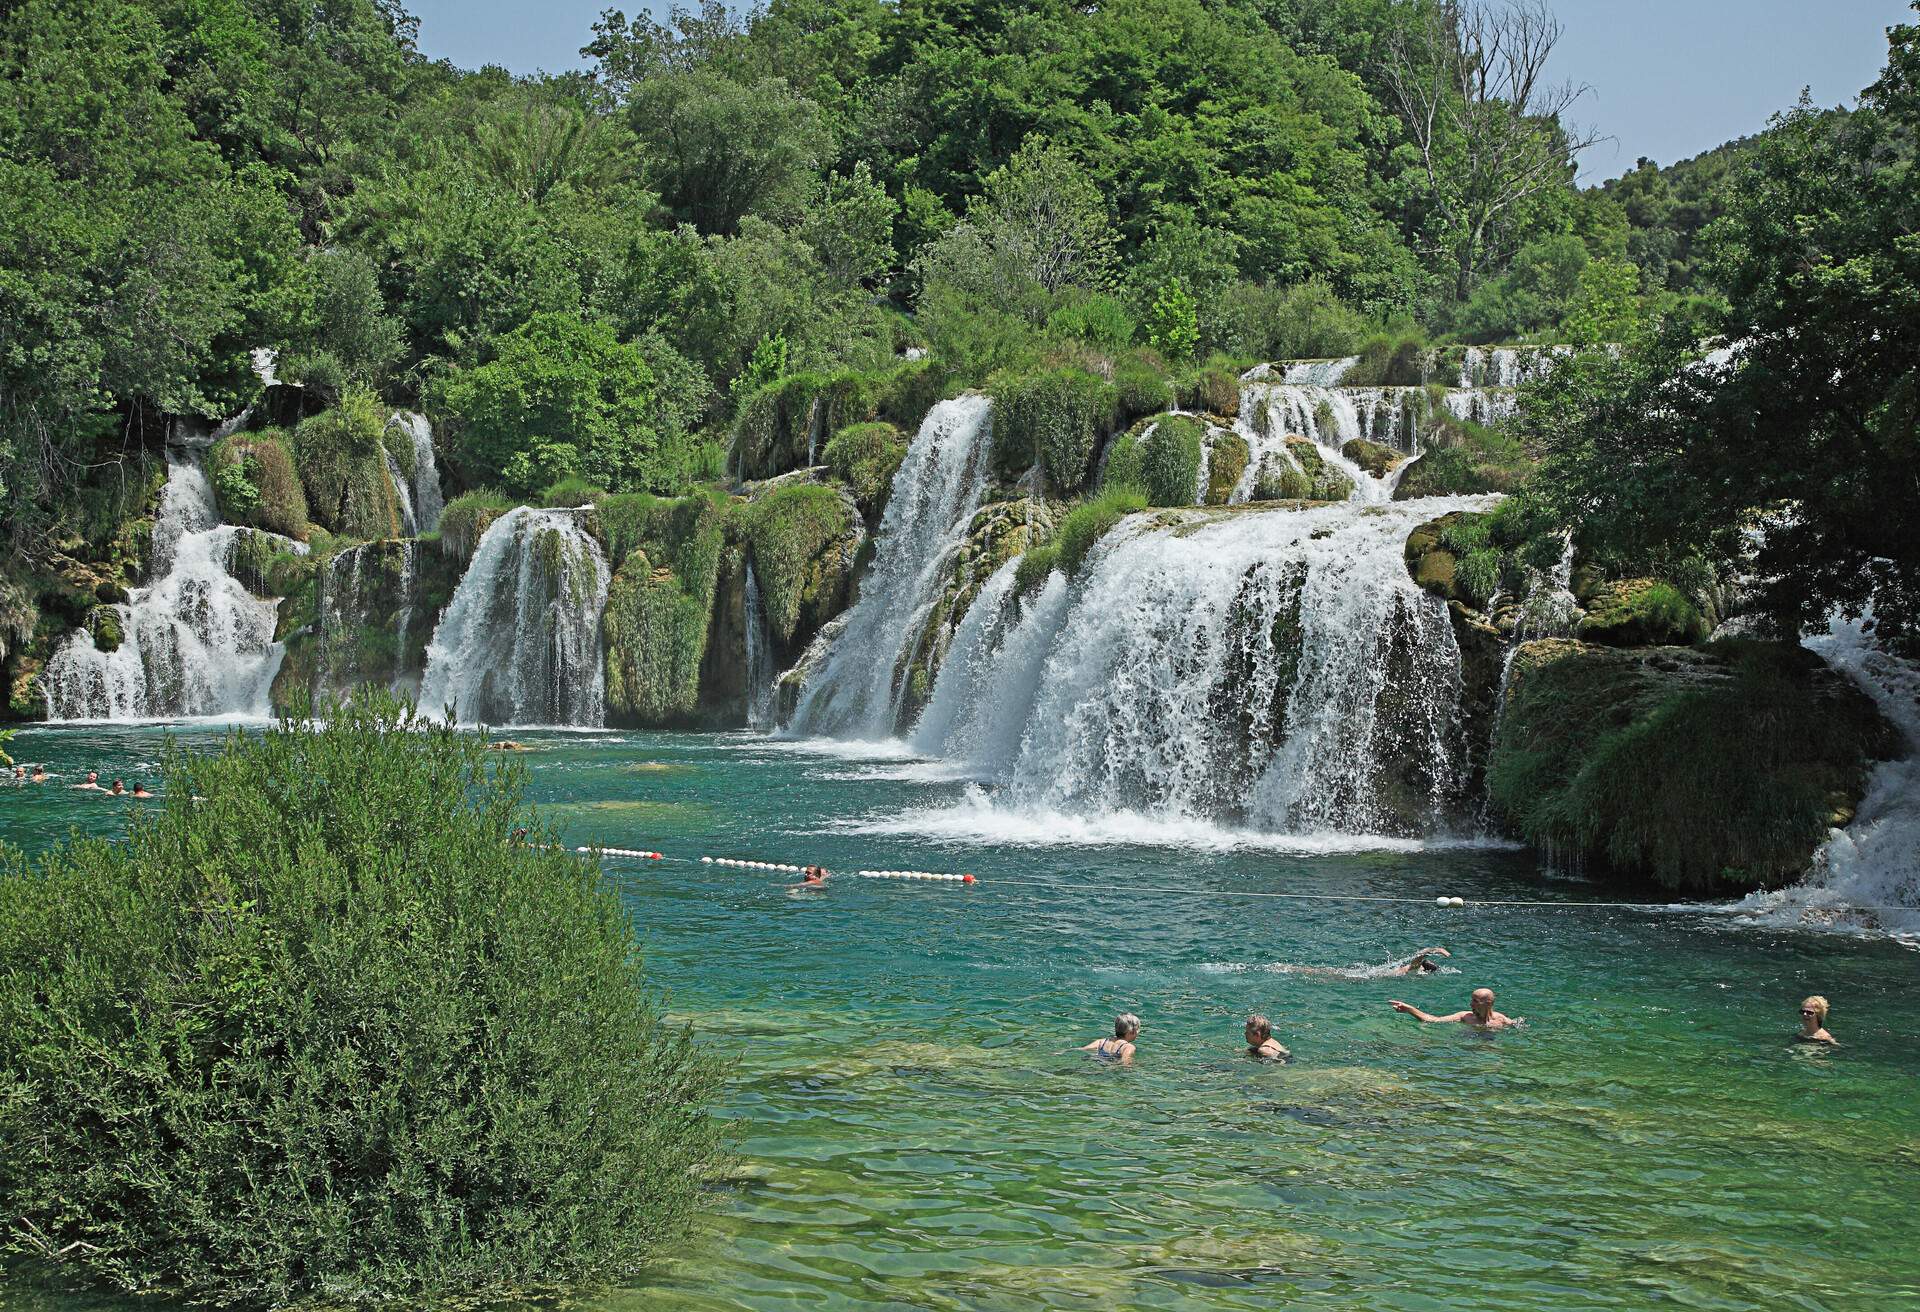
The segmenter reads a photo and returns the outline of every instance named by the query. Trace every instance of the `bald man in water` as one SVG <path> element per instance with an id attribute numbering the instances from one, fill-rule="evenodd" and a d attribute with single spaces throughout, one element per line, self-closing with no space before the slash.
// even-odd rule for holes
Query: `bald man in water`
<path id="1" fill-rule="evenodd" d="M 1424 1023 L 1463 1023 L 1482 1030 L 1504 1029 L 1521 1023 L 1521 1018 L 1510 1018 L 1494 1009 L 1495 994 L 1490 988 L 1478 988 L 1471 994 L 1470 1009 L 1445 1015 L 1431 1015 L 1405 1002 L 1394 1000 L 1390 1004 L 1396 1011 L 1413 1016 Z"/>

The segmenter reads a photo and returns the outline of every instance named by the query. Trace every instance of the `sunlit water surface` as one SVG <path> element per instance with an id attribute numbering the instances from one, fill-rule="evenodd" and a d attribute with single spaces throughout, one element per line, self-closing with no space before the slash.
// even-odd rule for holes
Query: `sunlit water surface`
<path id="1" fill-rule="evenodd" d="M 789 895 L 792 876 L 678 862 L 609 861 L 670 1010 L 736 1063 L 725 1102 L 743 1164 L 696 1243 L 641 1287 L 588 1299 L 605 1309 L 893 1307 L 936 1308 L 1873 1308 L 1920 1306 L 1920 1084 L 1920 954 L 1887 941 L 1758 928 L 1714 911 L 1554 907 L 1437 909 L 1432 897 L 1594 900 L 1606 891 L 1542 875 L 1530 855 L 1496 848 L 1357 850 L 1339 842 L 1242 842 L 1211 828 L 1004 814 L 964 778 L 895 753 L 733 736 L 523 733 L 533 796 L 570 841 L 797 863 L 975 872 L 979 887 L 837 878 L 825 894 Z M 0 790 L 0 834 L 28 848 L 121 825 L 128 804 L 58 787 L 94 767 L 107 777 L 155 779 L 161 731 L 104 726 L 25 730 L 11 749 L 56 771 L 55 785 Z M 1528 1026 L 1492 1039 L 1395 1015 L 1389 997 L 1452 1011 L 1481 983 Z M 1074 1051 L 1125 1008 L 1145 1018 L 1137 1066 L 1103 1069 Z M 1832 998 L 1839 1051 L 1813 1051 L 1788 1042 L 1800 996 Z M 1365 969 L 1436 943 L 1453 951 L 1452 971 L 1422 980 L 1366 978 Z M 1263 1010 L 1296 1060 L 1274 1068 L 1241 1057 L 1241 1018 Z M 1402 903 L 1194 896 L 1255 891 L 1405 896 Z"/>

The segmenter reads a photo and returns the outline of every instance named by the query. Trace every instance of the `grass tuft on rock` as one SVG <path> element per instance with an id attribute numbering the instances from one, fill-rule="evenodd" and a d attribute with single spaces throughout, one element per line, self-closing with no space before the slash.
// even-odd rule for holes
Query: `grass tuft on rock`
<path id="1" fill-rule="evenodd" d="M 699 1212 L 703 1186 L 725 1162 L 711 1106 L 723 1071 L 651 1001 L 627 913 L 593 862 L 550 847 L 556 837 L 524 804 L 525 772 L 473 737 L 422 720 L 382 695 L 362 695 L 320 724 L 289 722 L 200 756 L 170 745 L 163 764 L 165 807 L 133 813 L 124 841 L 78 840 L 31 862 L 10 848 L 0 861 L 0 1199 L 11 1226 L 70 1252 L 66 1269 L 117 1289 L 216 1304 L 482 1301 L 626 1278 L 660 1257 Z"/>

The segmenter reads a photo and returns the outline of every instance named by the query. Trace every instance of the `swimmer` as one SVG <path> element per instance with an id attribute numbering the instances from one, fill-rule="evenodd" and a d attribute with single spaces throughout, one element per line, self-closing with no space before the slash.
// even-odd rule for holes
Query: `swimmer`
<path id="1" fill-rule="evenodd" d="M 1432 1015 L 1402 1001 L 1391 1001 L 1390 1005 L 1398 1012 L 1414 1016 L 1423 1023 L 1463 1023 L 1479 1029 L 1490 1030 L 1508 1028 L 1522 1023 L 1519 1018 L 1511 1018 L 1493 1009 L 1495 994 L 1489 987 L 1473 990 L 1470 1001 L 1470 1009 L 1445 1015 Z"/>
<path id="2" fill-rule="evenodd" d="M 1089 1052 L 1103 1060 L 1115 1061 L 1120 1064 L 1131 1064 L 1136 1050 L 1136 1042 L 1140 1029 L 1139 1017 L 1131 1013 L 1122 1013 L 1114 1019 L 1114 1037 L 1096 1040 L 1082 1047 L 1081 1051 Z"/>
<path id="3" fill-rule="evenodd" d="M 108 792 L 113 796 L 126 796 L 126 791 L 121 780 L 115 778 Z"/>
<path id="4" fill-rule="evenodd" d="M 1435 957 L 1446 958 L 1451 956 L 1446 949 L 1435 947 L 1422 950 L 1413 955 L 1406 963 L 1395 968 L 1389 973 L 1402 976 L 1434 973 L 1441 969 L 1431 958 Z"/>
<path id="5" fill-rule="evenodd" d="M 132 792 L 133 797 L 139 799 L 150 799 L 154 797 L 154 794 L 147 790 L 143 782 L 137 781 Z"/>
<path id="6" fill-rule="evenodd" d="M 24 784 L 28 781 L 27 772 L 24 766 L 16 766 L 10 778 L 12 783 L 16 785 L 20 785 Z"/>
<path id="7" fill-rule="evenodd" d="M 808 865 L 802 869 L 802 882 L 795 887 L 807 887 L 816 888 L 823 887 L 829 874 L 828 870 L 816 865 Z"/>
<path id="8" fill-rule="evenodd" d="M 1794 1036 L 1796 1042 L 1809 1043 L 1837 1046 L 1837 1042 L 1824 1026 L 1829 1010 L 1829 1003 L 1823 996 L 1815 995 L 1806 998 L 1800 1006 L 1800 1032 Z"/>
<path id="9" fill-rule="evenodd" d="M 103 791 L 98 783 L 98 771 L 89 771 L 84 782 L 70 786 L 74 790 Z"/>
<path id="10" fill-rule="evenodd" d="M 31 782 L 38 784 L 47 782 L 49 778 L 48 773 L 45 768 L 43 763 L 35 766 L 31 778 Z"/>
<path id="11" fill-rule="evenodd" d="M 1258 1059 L 1281 1062 L 1290 1061 L 1291 1053 L 1273 1038 L 1271 1024 L 1265 1016 L 1256 1014 L 1247 1018 L 1244 1029 L 1249 1056 Z"/>

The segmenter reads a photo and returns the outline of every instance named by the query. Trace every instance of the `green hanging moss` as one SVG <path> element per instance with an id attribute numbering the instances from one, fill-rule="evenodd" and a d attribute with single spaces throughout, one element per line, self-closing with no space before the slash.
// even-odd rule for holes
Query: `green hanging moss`
<path id="1" fill-rule="evenodd" d="M 393 538 L 400 533 L 399 505 L 387 467 L 383 437 L 387 429 L 386 416 L 371 392 L 349 392 L 338 406 L 304 421 L 293 432 L 293 455 L 313 521 L 336 535 L 364 541 Z"/>
<path id="2" fill-rule="evenodd" d="M 900 429 L 882 421 L 851 425 L 838 431 L 825 447 L 824 459 L 833 475 L 851 488 L 856 501 L 871 523 L 879 521 L 894 476 L 906 454 L 907 443 Z"/>
<path id="3" fill-rule="evenodd" d="M 1117 402 L 1113 387 L 1097 375 L 1071 367 L 1028 373 L 997 375 L 988 387 L 993 399 L 993 462 L 996 473 L 1012 482 L 1037 463 L 1050 489 L 1067 495 L 1086 486 L 1100 437 L 1112 428 Z"/>
<path id="4" fill-rule="evenodd" d="M 851 500 L 834 489 L 813 483 L 776 488 L 755 500 L 745 514 L 745 535 L 768 626 L 781 644 L 791 646 L 814 631 L 842 607 L 851 580 L 857 524 Z"/>
<path id="5" fill-rule="evenodd" d="M 435 539 L 441 553 L 463 564 L 470 561 L 481 538 L 496 520 L 520 504 L 516 499 L 490 489 L 476 489 L 460 495 L 445 505 Z"/>
<path id="6" fill-rule="evenodd" d="M 1221 430 L 1215 434 L 1210 454 L 1205 502 L 1209 505 L 1225 505 L 1243 476 L 1250 458 L 1250 449 L 1245 439 L 1238 434 L 1227 430 Z"/>
<path id="7" fill-rule="evenodd" d="M 1627 652 L 1550 639 L 1523 645 L 1514 661 L 1488 773 L 1490 798 L 1523 837 L 1568 861 L 1686 891 L 1739 892 L 1798 880 L 1828 826 L 1845 821 L 1863 792 L 1867 762 L 1896 748 L 1892 733 L 1868 699 L 1812 653 L 1792 644 L 1720 642 L 1698 650 L 1669 647 Z"/>
<path id="8" fill-rule="evenodd" d="M 618 566 L 610 583 L 603 621 L 608 715 L 616 723 L 656 727 L 691 721 L 699 702 L 701 670 L 712 625 L 720 563 L 725 546 L 725 504 L 703 494 L 664 500 L 639 493 L 602 495 L 588 524 Z"/>

